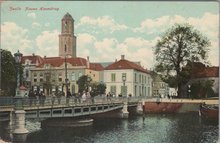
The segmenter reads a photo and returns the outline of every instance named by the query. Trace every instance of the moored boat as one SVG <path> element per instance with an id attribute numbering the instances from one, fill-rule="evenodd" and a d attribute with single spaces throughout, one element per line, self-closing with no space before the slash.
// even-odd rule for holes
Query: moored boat
<path id="1" fill-rule="evenodd" d="M 205 104 L 201 104 L 200 106 L 199 115 L 204 118 L 210 120 L 218 120 L 219 116 L 219 106 L 217 105 L 211 105 Z"/>

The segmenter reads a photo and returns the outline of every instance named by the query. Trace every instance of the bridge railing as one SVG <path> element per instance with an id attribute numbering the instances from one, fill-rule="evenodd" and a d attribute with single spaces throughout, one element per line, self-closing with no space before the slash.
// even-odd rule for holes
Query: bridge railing
<path id="1" fill-rule="evenodd" d="M 19 108 L 28 107 L 50 106 L 61 106 L 78 105 L 82 105 L 90 104 L 88 105 L 97 104 L 103 104 L 118 103 L 122 103 L 126 102 L 130 103 L 134 102 L 138 102 L 144 98 L 142 97 L 111 97 L 101 96 L 97 96 L 93 98 L 82 98 L 72 97 L 66 98 L 68 97 L 61 97 L 61 98 L 49 96 L 45 98 L 38 98 L 40 97 L 35 98 L 23 97 L 25 98 L 6 97 L 0 97 L 0 107 L 15 107 Z"/>

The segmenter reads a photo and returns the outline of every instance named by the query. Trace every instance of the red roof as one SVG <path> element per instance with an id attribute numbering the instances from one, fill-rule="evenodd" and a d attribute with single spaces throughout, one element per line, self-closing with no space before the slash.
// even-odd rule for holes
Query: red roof
<path id="1" fill-rule="evenodd" d="M 196 70 L 194 70 L 193 75 L 194 78 L 198 78 L 213 77 L 219 77 L 219 67 L 205 67 L 201 69 L 202 68 L 200 68 Z"/>
<path id="2" fill-rule="evenodd" d="M 90 63 L 89 69 L 97 71 L 101 71 L 105 69 L 104 68 L 100 63 Z"/>
<path id="3" fill-rule="evenodd" d="M 133 69 L 141 72 L 148 73 L 147 70 L 146 70 L 142 67 L 141 66 L 134 63 L 130 61 L 123 59 L 122 59 L 118 61 L 113 63 L 113 64 L 110 65 L 105 68 L 105 70 L 118 70 L 129 69 Z"/>
<path id="4" fill-rule="evenodd" d="M 65 63 L 65 58 L 57 57 L 48 57 L 44 58 L 44 63 L 43 63 L 37 67 L 43 67 L 45 63 L 46 64 L 49 64 L 54 67 L 58 67 Z M 66 62 L 72 65 L 73 66 L 86 66 L 87 62 L 86 59 L 78 57 L 76 58 L 66 58 Z"/>
<path id="5" fill-rule="evenodd" d="M 35 65 L 40 64 L 42 64 L 44 62 L 43 58 L 37 55 L 32 55 L 28 56 L 22 56 L 21 63 L 24 64 L 25 64 L 26 59 L 27 60 L 30 60 L 31 64 L 37 64 Z"/>

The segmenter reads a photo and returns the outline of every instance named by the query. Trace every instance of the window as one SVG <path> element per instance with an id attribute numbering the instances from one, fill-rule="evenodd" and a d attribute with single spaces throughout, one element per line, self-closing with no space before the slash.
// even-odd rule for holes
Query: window
<path id="1" fill-rule="evenodd" d="M 150 84 L 150 77 L 148 77 L 148 84 Z"/>
<path id="2" fill-rule="evenodd" d="M 26 68 L 25 73 L 26 78 L 30 77 L 29 76 L 29 72 Z"/>
<path id="3" fill-rule="evenodd" d="M 134 93 L 136 97 L 137 94 L 137 86 L 135 84 L 135 90 Z"/>
<path id="4" fill-rule="evenodd" d="M 54 71 L 51 75 L 52 82 L 56 82 L 56 78 L 57 80 L 56 76 L 57 76 L 55 72 Z"/>
<path id="5" fill-rule="evenodd" d="M 141 83 L 141 73 L 139 76 L 139 83 Z"/>
<path id="6" fill-rule="evenodd" d="M 145 79 L 144 83 L 146 84 L 147 82 L 146 80 L 146 76 L 144 76 L 144 81 Z"/>
<path id="7" fill-rule="evenodd" d="M 141 90 L 141 86 L 139 86 L 139 96 L 142 96 Z"/>
<path id="8" fill-rule="evenodd" d="M 43 73 L 40 73 L 40 82 L 43 82 Z"/>
<path id="9" fill-rule="evenodd" d="M 75 74 L 76 73 L 72 72 L 71 77 L 72 81 L 73 81 L 77 80 L 75 78 Z"/>
<path id="10" fill-rule="evenodd" d="M 114 82 L 116 81 L 116 77 L 115 73 L 112 73 L 111 76 L 111 81 Z"/>
<path id="11" fill-rule="evenodd" d="M 81 71 L 79 74 L 79 77 L 83 76 L 82 75 Z"/>
<path id="12" fill-rule="evenodd" d="M 34 73 L 34 77 L 37 77 L 37 73 Z"/>
<path id="13" fill-rule="evenodd" d="M 70 82 L 71 78 L 71 73 L 67 73 L 67 78 Z M 66 77 L 65 76 L 65 78 L 66 78 Z"/>
<path id="14" fill-rule="evenodd" d="M 59 73 L 58 76 L 58 81 L 61 82 L 62 82 L 62 73 Z"/>
<path id="15" fill-rule="evenodd" d="M 137 74 L 135 72 L 135 82 L 137 82 Z"/>
<path id="16" fill-rule="evenodd" d="M 110 88 L 110 92 L 116 94 L 116 86 L 111 86 Z"/>
<path id="17" fill-rule="evenodd" d="M 37 82 L 37 73 L 34 73 L 34 82 Z"/>
<path id="18" fill-rule="evenodd" d="M 59 77 L 58 81 L 59 79 L 59 82 L 62 82 L 62 77 Z"/>

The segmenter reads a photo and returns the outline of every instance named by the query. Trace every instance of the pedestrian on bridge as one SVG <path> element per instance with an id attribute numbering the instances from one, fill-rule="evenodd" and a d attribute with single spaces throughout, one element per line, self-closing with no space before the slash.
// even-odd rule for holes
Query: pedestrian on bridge
<path id="1" fill-rule="evenodd" d="M 53 93 L 52 91 L 52 105 L 54 105 L 56 96 L 54 91 Z"/>
<path id="2" fill-rule="evenodd" d="M 83 91 L 82 100 L 82 102 L 86 102 L 86 93 L 87 92 Z"/>
<path id="3" fill-rule="evenodd" d="M 56 97 L 57 95 L 58 104 L 60 104 L 61 103 L 62 91 L 58 90 L 57 94 Z"/>
<path id="4" fill-rule="evenodd" d="M 31 107 L 33 102 L 34 96 L 34 94 L 32 90 L 30 90 L 28 95 L 29 99 L 29 103 Z"/>
<path id="5" fill-rule="evenodd" d="M 69 88 L 67 91 L 66 100 L 66 104 L 70 105 L 69 104 L 69 100 L 71 96 L 71 93 Z"/>

